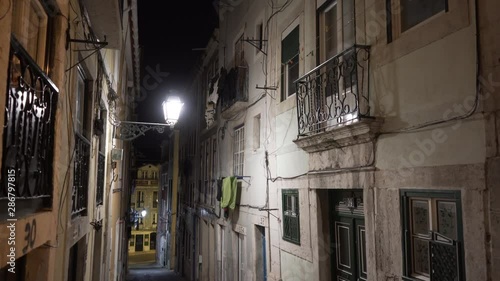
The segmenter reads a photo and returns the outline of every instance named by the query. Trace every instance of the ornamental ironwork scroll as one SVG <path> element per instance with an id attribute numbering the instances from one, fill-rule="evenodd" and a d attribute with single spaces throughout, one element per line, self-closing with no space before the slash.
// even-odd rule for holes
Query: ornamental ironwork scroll
<path id="1" fill-rule="evenodd" d="M 145 135 L 146 132 L 151 130 L 155 131 L 160 134 L 165 132 L 166 127 L 172 127 L 174 123 L 167 122 L 163 124 L 161 123 L 134 122 L 130 121 L 120 121 L 116 124 L 120 129 L 116 136 L 116 138 L 127 141 L 129 141 Z"/>
<path id="2" fill-rule="evenodd" d="M 0 196 L 0 202 L 4 202 L 9 197 L 16 196 L 16 208 L 30 212 L 35 212 L 44 208 L 50 208 L 52 204 L 53 187 L 52 178 L 53 174 L 54 126 L 59 90 L 16 39 L 12 37 L 6 92 L 6 104 L 4 116 L 2 166 Z M 15 188 L 9 190 L 7 171 L 15 171 L 15 176 L 11 183 Z"/>
<path id="3" fill-rule="evenodd" d="M 316 134 L 324 131 L 330 128 L 347 124 L 355 121 L 362 117 L 368 117 L 370 113 L 368 88 L 369 54 L 369 46 L 354 45 L 321 64 L 296 81 L 296 86 L 297 90 L 296 97 L 297 101 L 298 131 L 298 136 L 307 136 Z"/>

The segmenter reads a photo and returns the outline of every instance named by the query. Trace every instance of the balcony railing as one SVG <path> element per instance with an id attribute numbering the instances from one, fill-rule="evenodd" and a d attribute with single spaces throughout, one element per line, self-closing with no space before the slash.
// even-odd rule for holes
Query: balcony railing
<path id="1" fill-rule="evenodd" d="M 354 45 L 354 46 L 340 53 L 321 64 L 296 81 L 297 89 L 296 97 L 297 101 L 298 131 L 298 136 L 311 136 L 332 128 L 352 123 L 363 117 L 368 117 L 370 114 L 368 84 L 369 66 L 369 46 Z"/>
<path id="2" fill-rule="evenodd" d="M 86 215 L 88 196 L 89 169 L 90 153 L 90 142 L 84 137 L 77 133 L 75 136 L 75 146 L 74 173 L 73 187 L 72 198 L 72 217 L 75 217 L 79 215 Z"/>
<path id="3" fill-rule="evenodd" d="M 219 80 L 221 84 L 219 87 L 223 87 L 220 98 L 221 102 L 222 112 L 229 108 L 237 102 L 248 102 L 248 68 L 244 67 L 236 67 L 231 69 L 227 75 L 220 75 L 224 77 Z"/>
<path id="4" fill-rule="evenodd" d="M 136 180 L 135 181 L 135 185 L 138 186 L 158 186 L 159 182 L 157 179 L 152 180 L 138 179 Z"/>
<path id="5" fill-rule="evenodd" d="M 59 90 L 22 47 L 15 38 L 12 38 L 9 62 L 9 70 L 7 74 L 6 105 L 4 115 L 2 169 L 0 177 L 0 206 L 6 205 L 9 198 L 15 197 L 17 216 L 22 214 L 19 212 L 32 213 L 44 208 L 50 208 L 52 204 L 53 183 L 52 185 L 53 167 L 54 137 L 54 124 Z M 7 210 L 6 206 L 3 210 Z"/>
<path id="6" fill-rule="evenodd" d="M 105 155 L 100 152 L 99 151 L 98 160 L 97 182 L 96 199 L 96 205 L 98 206 L 103 204 L 104 181 L 105 173 Z"/>

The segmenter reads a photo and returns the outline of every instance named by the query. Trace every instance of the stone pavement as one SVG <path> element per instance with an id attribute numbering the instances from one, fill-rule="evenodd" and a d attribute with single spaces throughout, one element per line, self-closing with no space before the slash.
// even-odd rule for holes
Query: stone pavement
<path id="1" fill-rule="evenodd" d="M 129 253 L 129 255 L 128 260 L 129 264 L 150 264 L 155 262 L 156 252 L 154 251 L 151 251 L 147 252 L 141 252 Z"/>
<path id="2" fill-rule="evenodd" d="M 160 265 L 154 264 L 130 265 L 129 268 L 129 273 L 126 280 L 129 281 L 187 281 L 181 277 L 177 274 L 172 271 L 159 266 Z"/>

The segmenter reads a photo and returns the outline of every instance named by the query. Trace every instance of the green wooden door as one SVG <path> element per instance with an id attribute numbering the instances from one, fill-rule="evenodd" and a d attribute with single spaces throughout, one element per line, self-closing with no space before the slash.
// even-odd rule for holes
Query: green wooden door
<path id="1" fill-rule="evenodd" d="M 332 280 L 339 281 L 362 281 L 366 280 L 366 236 L 364 220 L 362 197 L 362 192 L 344 191 L 337 191 L 332 193 L 330 202 L 334 202 L 329 206 L 334 206 L 331 215 L 331 240 L 333 244 L 332 263 Z"/>

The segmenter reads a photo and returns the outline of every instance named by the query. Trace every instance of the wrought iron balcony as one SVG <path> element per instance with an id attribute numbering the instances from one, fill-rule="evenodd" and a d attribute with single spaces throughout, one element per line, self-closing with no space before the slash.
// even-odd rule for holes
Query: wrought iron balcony
<path id="1" fill-rule="evenodd" d="M 138 186 L 158 186 L 159 181 L 155 179 L 153 180 L 142 179 L 138 179 L 136 180 L 135 181 L 135 185 Z"/>
<path id="2" fill-rule="evenodd" d="M 99 152 L 98 157 L 98 169 L 97 180 L 96 201 L 96 205 L 98 206 L 103 204 L 104 181 L 105 173 L 105 156 L 103 153 Z"/>
<path id="3" fill-rule="evenodd" d="M 52 181 L 53 173 L 54 129 L 55 117 L 59 90 L 18 42 L 12 36 L 7 79 L 5 118 L 3 129 L 3 142 L 2 171 L 0 177 L 0 206 L 6 205 L 10 198 L 16 197 L 16 215 L 35 212 L 52 206 L 53 185 Z M 6 206 L 3 210 L 7 210 Z"/>
<path id="4" fill-rule="evenodd" d="M 235 67 L 230 70 L 228 74 L 221 74 L 220 82 L 219 87 L 223 87 L 220 95 L 221 107 L 222 113 L 224 118 L 231 118 L 235 114 L 242 110 L 246 105 L 248 101 L 248 68 L 244 67 Z"/>
<path id="5" fill-rule="evenodd" d="M 75 136 L 75 148 L 74 171 L 74 175 L 72 197 L 72 218 L 80 215 L 86 215 L 88 199 L 89 166 L 90 156 L 90 142 L 86 138 L 81 135 L 77 133 Z"/>
<path id="6" fill-rule="evenodd" d="M 358 121 L 361 117 L 368 117 L 370 114 L 368 84 L 369 66 L 369 46 L 354 45 L 323 63 L 318 66 L 296 81 L 297 89 L 296 97 L 297 101 L 298 131 L 298 136 L 309 136 L 317 134 L 326 130 Z"/>

